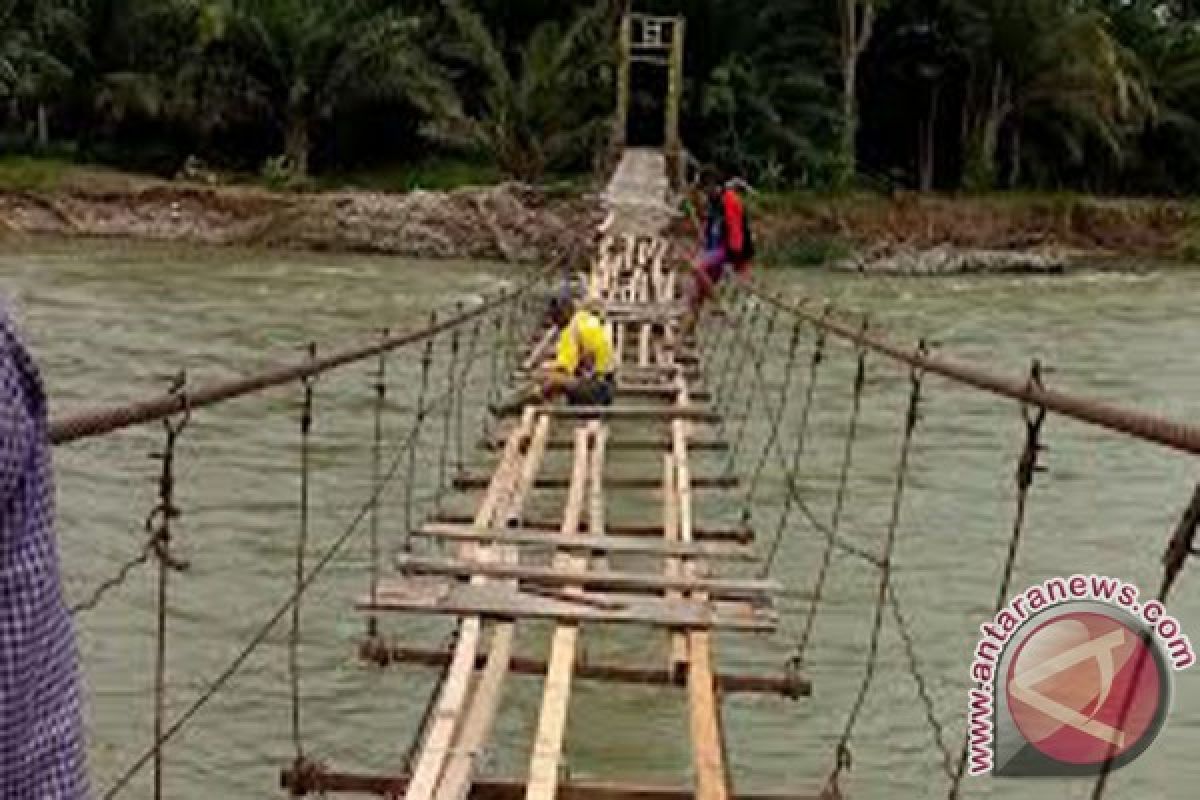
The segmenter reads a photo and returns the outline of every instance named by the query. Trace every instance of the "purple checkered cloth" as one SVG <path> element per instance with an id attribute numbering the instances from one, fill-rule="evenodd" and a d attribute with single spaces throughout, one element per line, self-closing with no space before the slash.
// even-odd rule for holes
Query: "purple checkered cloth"
<path id="1" fill-rule="evenodd" d="M 11 321 L 0 303 L 0 798 L 18 800 L 76 799 L 88 797 L 84 741 L 76 649 L 70 617 L 62 595 L 54 528 L 54 496 L 45 399 L 35 365 L 19 340 Z"/>

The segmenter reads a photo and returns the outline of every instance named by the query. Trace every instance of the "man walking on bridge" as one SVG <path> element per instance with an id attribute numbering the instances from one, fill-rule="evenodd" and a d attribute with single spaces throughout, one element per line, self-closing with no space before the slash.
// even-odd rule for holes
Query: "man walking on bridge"
<path id="1" fill-rule="evenodd" d="M 0 302 L 0 604 L 0 797 L 46 800 L 81 800 L 88 795 L 75 645 L 70 616 L 62 596 L 54 530 L 53 491 L 45 398 L 37 371 Z"/>
<path id="2" fill-rule="evenodd" d="M 717 173 L 710 173 L 707 178 L 706 196 L 708 205 L 701 235 L 701 252 L 693 264 L 692 284 L 689 288 L 687 313 L 683 321 L 683 328 L 686 333 L 694 327 L 703 306 L 710 297 L 730 266 L 741 276 L 747 275 L 754 253 L 754 244 L 745 207 L 737 189 L 745 183 L 737 179 L 726 179 Z"/>

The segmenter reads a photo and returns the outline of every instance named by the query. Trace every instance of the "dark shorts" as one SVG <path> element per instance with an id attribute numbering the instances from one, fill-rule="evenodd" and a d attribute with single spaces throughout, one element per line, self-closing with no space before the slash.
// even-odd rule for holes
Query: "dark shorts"
<path id="1" fill-rule="evenodd" d="M 576 406 L 608 406 L 612 404 L 615 391 L 615 378 L 612 374 L 587 376 L 579 379 L 575 387 L 567 392 L 568 404 Z"/>

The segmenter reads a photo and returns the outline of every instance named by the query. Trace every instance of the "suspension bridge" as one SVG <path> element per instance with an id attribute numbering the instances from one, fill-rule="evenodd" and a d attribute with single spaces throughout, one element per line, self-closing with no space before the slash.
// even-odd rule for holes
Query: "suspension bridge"
<path id="1" fill-rule="evenodd" d="M 137 572 L 154 575 L 153 713 L 144 748 L 101 791 L 117 798 L 149 772 L 154 798 L 163 797 L 171 749 L 278 629 L 287 629 L 291 754 L 280 753 L 280 786 L 294 796 L 346 794 L 445 800 L 500 798 L 623 800 L 838 797 L 853 793 L 853 755 L 867 698 L 879 681 L 885 628 L 900 637 L 907 695 L 942 772 L 936 794 L 956 798 L 962 793 L 968 742 L 945 724 L 965 709 L 938 707 L 908 610 L 891 576 L 929 376 L 1015 406 L 1024 432 L 1011 493 L 1010 535 L 993 591 L 997 610 L 1007 600 L 1021 550 L 1029 491 L 1039 473 L 1045 418 L 1052 413 L 1089 425 L 1100 436 L 1129 436 L 1169 451 L 1200 456 L 1200 428 L 1049 387 L 1036 361 L 1027 376 L 1007 376 L 939 354 L 924 342 L 903 346 L 858 316 L 815 298 L 781 296 L 762 283 L 734 284 L 693 336 L 680 330 L 688 262 L 672 239 L 671 152 L 625 149 L 604 197 L 609 215 L 593 252 L 524 274 L 506 289 L 348 350 L 311 349 L 297 362 L 218 384 L 192 385 L 182 374 L 161 397 L 55 419 L 50 436 L 61 447 L 133 427 L 163 425 L 154 505 L 146 518 L 144 545 L 72 608 L 80 624 Z M 235 655 L 196 692 L 170 697 L 171 595 L 188 580 L 188 561 L 180 557 L 176 459 L 194 416 L 218 413 L 230 400 L 291 391 L 299 453 L 293 584 Z M 423 710 L 417 735 L 374 773 L 343 769 L 306 744 L 304 671 L 305 597 L 360 538 L 369 550 L 361 593 L 345 599 L 344 614 L 363 618 L 356 649 L 362 669 L 420 668 L 438 674 L 432 694 L 402 700 Z M 769 698 L 783 715 L 823 689 L 808 677 L 814 627 L 827 603 L 834 557 L 845 558 L 872 576 L 873 598 L 854 684 L 824 771 L 766 791 L 742 789 L 722 705 L 734 693 Z M 687 781 L 666 785 L 619 774 L 592 781 L 573 778 L 567 728 L 583 683 L 666 691 L 683 707 L 690 762 Z M 617 392 L 611 407 L 532 406 L 498 419 L 487 410 L 506 387 L 523 383 L 550 357 L 558 332 L 542 324 L 544 299 L 565 277 L 585 287 L 586 303 L 603 317 L 615 344 Z M 345 526 L 318 549 L 312 544 L 312 434 L 323 407 L 349 399 L 316 395 L 314 387 L 332 373 L 357 369 L 370 375 L 368 406 L 356 397 L 355 413 L 370 415 L 369 487 Z M 903 382 L 894 469 L 875 538 L 844 529 L 864 398 L 872 389 L 867 363 L 876 361 Z M 816 507 L 804 473 L 822 375 L 839 352 L 849 359 L 850 391 L 834 400 L 844 422 L 828 515 Z M 541 694 L 521 775 L 497 776 L 487 768 L 499 713 L 514 677 L 541 680 Z M 1200 494 L 1188 489 L 1179 526 L 1166 533 L 1160 599 L 1165 602 L 1194 547 Z M 774 670 L 724 666 L 720 646 L 735 636 L 750 646 L 786 632 L 790 641 Z M 791 586 L 774 571 L 779 554 L 803 533 L 814 580 Z M 454 632 L 444 647 L 418 647 L 404 634 L 412 618 L 445 618 Z M 618 634 L 635 642 L 624 659 L 592 659 L 588 645 Z M 740 511 L 733 521 L 710 519 L 701 497 L 717 492 Z M 384 430 L 398 393 L 405 397 L 403 436 L 390 442 Z M 747 431 L 751 416 L 765 421 L 757 438 Z M 1100 776 L 1092 795 L 1102 797 L 1108 775 Z M 782 488 L 768 497 L 768 480 Z"/>

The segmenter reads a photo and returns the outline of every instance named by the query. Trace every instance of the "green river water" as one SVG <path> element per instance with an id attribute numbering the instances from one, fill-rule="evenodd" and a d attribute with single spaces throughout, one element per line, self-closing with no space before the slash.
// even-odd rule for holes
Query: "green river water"
<path id="1" fill-rule="evenodd" d="M 381 326 L 412 324 L 436 308 L 501 286 L 505 271 L 490 265 L 96 243 L 40 243 L 0 253 L 0 293 L 13 306 L 42 367 L 55 413 L 153 394 L 182 366 L 195 382 L 228 377 L 299 355 L 309 335 L 330 346 L 358 339 Z M 775 272 L 768 279 L 872 312 L 875 324 L 907 339 L 926 334 L 951 353 L 1019 375 L 1035 354 L 1051 366 L 1047 382 L 1185 420 L 1200 418 L 1200 271 L 1132 266 L 1126 271 L 1039 278 L 867 279 L 808 271 Z M 276 607 L 291 585 L 297 520 L 297 390 L 282 390 L 195 415 L 180 447 L 177 543 L 192 568 L 172 578 L 169 707 L 181 712 Z M 897 544 L 895 583 L 908 611 L 937 712 L 957 750 L 963 726 L 968 663 L 980 622 L 989 617 L 1012 518 L 1012 474 L 1023 431 L 1015 405 L 930 378 Z M 1045 429 L 1047 469 L 1034 488 L 1014 589 L 1060 574 L 1097 572 L 1134 581 L 1148 594 L 1157 589 L 1162 548 L 1199 474 L 1194 459 L 1053 417 Z M 397 772 L 437 675 L 427 668 L 366 669 L 354 655 L 364 624 L 351 605 L 367 583 L 368 541 L 360 535 L 305 599 L 301 656 L 304 740 L 311 755 L 338 768 Z M 877 577 L 854 559 L 836 556 L 807 660 L 814 696 L 796 703 L 754 695 L 727 699 L 725 716 L 736 784 L 743 789 L 819 788 L 862 671 Z M 167 749 L 167 797 L 279 797 L 278 769 L 292 758 L 285 623 Z M 162 439 L 152 426 L 56 449 L 62 562 L 69 600 L 79 600 L 141 547 L 143 518 L 154 501 L 156 466 L 146 457 Z M 91 766 L 98 795 L 150 741 L 154 583 L 150 569 L 138 569 L 78 624 L 88 691 Z M 689 771 L 686 705 L 680 693 L 578 683 L 572 701 L 567 747 L 572 776 L 683 781 Z M 853 742 L 854 766 L 845 784 L 854 798 L 943 797 L 946 783 L 904 660 L 902 643 L 889 625 L 883 639 L 881 666 Z M 371 404 L 369 364 L 343 370 L 318 384 L 314 447 L 312 553 L 333 541 L 369 487 Z M 874 549 L 887 520 L 908 378 L 893 366 L 872 360 L 843 532 Z M 1176 674 L 1173 712 L 1153 749 L 1113 778 L 1111 798 L 1188 798 L 1200 783 L 1200 670 Z M 829 515 L 854 363 L 845 345 L 834 345 L 821 375 L 802 483 L 817 514 Z M 540 695 L 539 680 L 510 679 L 486 767 L 505 776 L 523 773 Z M 785 596 L 781 631 L 770 638 L 721 636 L 718 654 L 727 670 L 778 671 L 793 649 L 807 603 Z M 787 531 L 775 575 L 796 591 L 812 584 L 824 541 L 796 517 Z M 588 631 L 583 639 L 589 657 L 657 664 L 663 649 L 638 631 Z M 1087 797 L 1091 781 L 1012 782 L 968 778 L 966 797 Z M 413 350 L 391 362 L 392 399 L 385 428 L 390 442 L 403 438 L 418 374 Z M 1172 608 L 1192 637 L 1200 636 L 1200 571 L 1193 565 L 1178 584 Z M 444 620 L 385 619 L 385 630 L 409 643 L 438 644 L 450 629 Z M 767 471 L 754 516 L 762 540 L 773 535 L 782 481 L 774 469 Z M 652 493 L 612 504 L 612 519 L 653 519 L 660 506 Z M 402 490 L 386 496 L 381 533 L 392 550 L 402 529 Z M 702 499 L 696 513 L 704 521 L 737 514 L 731 497 Z M 548 637 L 545 626 L 527 625 L 517 637 L 520 651 L 537 654 Z M 427 476 L 439 469 L 435 435 L 420 450 L 418 472 Z M 613 468 L 658 475 L 659 466 L 628 457 Z M 751 411 L 749 442 L 764 432 L 760 408 Z M 148 769 L 126 794 L 149 796 Z M 549 492 L 533 504 L 551 514 L 560 498 Z M 710 457 L 693 467 L 696 474 L 717 470 Z M 777 359 L 767 372 L 777 383 L 783 367 Z M 753 468 L 752 452 L 739 463 L 743 475 Z"/>

